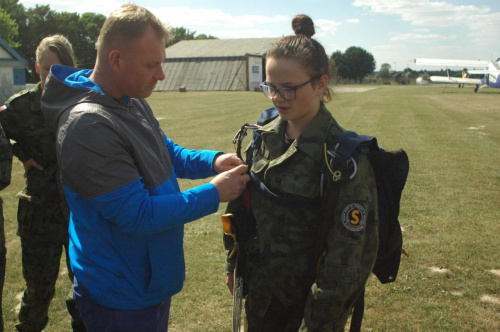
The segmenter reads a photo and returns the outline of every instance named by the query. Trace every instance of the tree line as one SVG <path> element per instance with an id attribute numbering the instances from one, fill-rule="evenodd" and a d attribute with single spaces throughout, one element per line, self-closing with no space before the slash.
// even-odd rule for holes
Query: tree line
<path id="1" fill-rule="evenodd" d="M 87 13 L 82 14 L 67 12 L 57 12 L 51 9 L 49 5 L 37 6 L 33 8 L 26 8 L 16 0 L 0 0 L 0 37 L 23 58 L 27 61 L 27 82 L 33 83 L 38 82 L 39 78 L 35 71 L 35 50 L 41 40 L 46 37 L 55 34 L 63 34 L 72 44 L 79 68 L 93 68 L 96 57 L 96 50 L 95 45 L 101 28 L 106 18 L 103 14 Z M 173 39 L 165 46 L 169 46 L 181 40 L 204 39 L 217 39 L 213 36 L 204 34 L 197 35 L 195 31 L 191 31 L 182 27 L 173 28 Z"/>
<path id="2" fill-rule="evenodd" d="M 57 12 L 51 9 L 49 5 L 36 6 L 32 8 L 26 8 L 16 0 L 0 0 L 0 36 L 22 57 L 27 61 L 27 82 L 35 83 L 39 79 L 35 71 L 35 51 L 41 39 L 57 33 L 65 36 L 72 43 L 79 68 L 93 68 L 96 56 L 96 50 L 95 45 L 101 28 L 106 18 L 103 14 L 87 13 L 82 14 L 67 12 Z M 364 78 L 375 70 L 375 61 L 373 55 L 362 48 L 353 46 L 349 48 L 344 52 L 336 51 L 331 56 L 331 66 L 333 78 L 340 82 L 345 79 L 353 80 L 362 84 Z M 204 34 L 198 34 L 183 27 L 173 28 L 173 38 L 166 46 L 170 46 L 182 40 L 207 39 L 217 39 L 217 37 Z"/>

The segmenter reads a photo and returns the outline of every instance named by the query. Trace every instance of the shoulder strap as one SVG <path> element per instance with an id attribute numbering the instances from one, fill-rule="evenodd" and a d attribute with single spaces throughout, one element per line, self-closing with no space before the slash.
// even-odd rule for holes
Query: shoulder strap
<path id="1" fill-rule="evenodd" d="M 363 135 L 359 135 L 352 131 L 345 131 L 339 135 L 335 142 L 334 146 L 335 152 L 339 155 L 343 157 L 351 157 L 355 158 L 361 154 L 367 153 L 371 150 L 378 150 L 378 146 L 376 138 L 371 136 Z"/>

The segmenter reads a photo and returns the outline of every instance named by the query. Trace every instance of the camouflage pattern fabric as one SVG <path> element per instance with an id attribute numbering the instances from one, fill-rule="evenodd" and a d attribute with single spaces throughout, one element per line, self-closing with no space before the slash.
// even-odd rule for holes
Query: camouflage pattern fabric
<path id="1" fill-rule="evenodd" d="M 352 306 L 359 292 L 363 288 L 375 262 L 378 243 L 378 223 L 376 187 L 373 172 L 366 156 L 361 156 L 358 162 L 358 171 L 356 177 L 340 187 L 339 201 L 327 214 L 329 221 L 324 261 L 313 285 L 310 284 L 311 268 L 317 258 L 312 256 L 318 236 L 318 226 L 322 210 L 318 207 L 290 207 L 274 203 L 257 192 L 252 191 L 252 207 L 257 225 L 256 245 L 260 251 L 250 263 L 251 275 L 246 305 L 249 331 L 343 331 Z M 322 103 L 320 111 L 303 133 L 287 148 L 285 144 L 286 123 L 278 118 L 259 130 L 263 141 L 258 152 L 247 151 L 247 158 L 253 153 L 252 170 L 271 191 L 280 196 L 292 198 L 319 199 L 321 178 L 320 168 L 324 167 L 323 147 L 325 142 L 330 146 L 343 130 Z"/>
<path id="2" fill-rule="evenodd" d="M 3 201 L 0 197 L 0 332 L 4 332 L 3 308 L 2 305 L 3 295 L 3 291 L 5 279 L 6 267 L 6 258 L 5 235 L 4 227 L 3 206 Z"/>
<path id="3" fill-rule="evenodd" d="M 0 126 L 0 190 L 2 190 L 10 184 L 12 163 L 12 150 L 9 141 L 6 137 L 2 127 Z M 6 264 L 6 252 L 7 252 L 5 244 L 6 242 L 5 235 L 3 211 L 3 201 L 0 197 L 0 332 L 4 332 L 3 308 L 2 310 L 3 289 L 5 280 Z"/>
<path id="4" fill-rule="evenodd" d="M 61 258 L 63 246 L 67 250 L 67 244 L 44 242 L 34 243 L 21 239 L 22 254 L 23 274 L 26 281 L 26 288 L 23 294 L 19 316 L 19 322 L 16 326 L 17 330 L 25 332 L 40 331 L 47 325 L 48 319 L 48 311 L 50 303 L 55 293 L 55 285 L 59 271 L 59 263 Z M 73 318 L 72 323 L 73 331 L 85 331 L 83 323 L 79 318 L 79 314 L 76 308 L 75 302 L 71 295 L 66 301 L 66 305 Z M 73 281 L 73 275 L 70 270 L 68 254 L 66 258 L 69 279 Z M 73 317 L 77 317 L 76 321 Z"/>
<path id="5" fill-rule="evenodd" d="M 23 197 L 19 198 L 18 215 L 18 234 L 21 238 L 22 252 L 23 273 L 27 286 L 23 296 L 17 329 L 21 331 L 41 331 L 48 322 L 47 312 L 55 290 L 55 283 L 57 279 L 63 246 L 67 246 L 69 238 L 68 234 L 69 210 L 60 181 L 60 174 L 56 158 L 55 135 L 47 128 L 41 109 L 40 101 L 41 97 L 41 84 L 30 90 L 25 90 L 9 98 L 0 112 L 0 122 L 8 139 L 15 141 L 12 147 L 12 152 L 22 163 L 32 159 L 44 168 L 41 171 L 31 166 L 26 173 L 26 183 Z M 71 299 L 67 305 L 74 326 L 74 331 L 85 331 L 78 312 Z"/>

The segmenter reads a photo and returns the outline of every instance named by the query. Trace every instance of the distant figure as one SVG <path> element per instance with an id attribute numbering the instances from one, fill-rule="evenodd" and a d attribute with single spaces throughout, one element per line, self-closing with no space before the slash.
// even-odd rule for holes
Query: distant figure
<path id="1" fill-rule="evenodd" d="M 12 163 L 12 153 L 11 146 L 0 124 L 0 190 L 2 190 L 10 184 Z M 0 332 L 4 332 L 4 325 L 2 305 L 3 296 L 2 296 L 5 279 L 6 265 L 6 254 L 4 222 L 3 209 L 3 201 L 0 197 Z"/>
<path id="2" fill-rule="evenodd" d="M 462 78 L 464 78 L 464 79 L 468 77 L 469 76 L 467 68 L 464 68 L 463 72 L 462 70 Z M 464 87 L 464 84 L 462 83 L 458 85 L 459 88 Z"/>
<path id="3" fill-rule="evenodd" d="M 47 126 L 41 110 L 41 96 L 50 67 L 55 64 L 63 64 L 69 66 L 76 66 L 72 46 L 64 36 L 54 35 L 43 39 L 37 47 L 35 69 L 41 80 L 33 89 L 23 91 L 13 96 L 8 100 L 0 113 L 0 122 L 8 139 L 14 140 L 13 153 L 23 164 L 25 170 L 26 186 L 17 196 L 19 200 L 18 213 L 18 234 L 21 239 L 23 274 L 26 284 L 19 314 L 19 322 L 15 327 L 21 332 L 42 331 L 48 323 L 48 309 L 55 292 L 55 286 L 58 275 L 63 246 L 66 252 L 66 261 L 70 280 L 73 277 L 69 263 L 68 248 L 69 235 L 68 237 L 69 210 L 60 181 L 60 174 L 56 158 L 55 135 Z M 68 311 L 71 315 L 73 331 L 86 331 L 72 296 L 66 302 Z"/>
<path id="4" fill-rule="evenodd" d="M 156 16 L 144 8 L 127 3 L 110 15 L 104 23 L 97 41 L 97 58 L 94 70 L 79 71 L 65 66 L 53 66 L 42 99 L 43 112 L 50 126 L 57 131 L 57 157 L 61 166 L 63 186 L 72 212 L 69 226 L 71 266 L 75 275 L 74 292 L 77 305 L 88 330 L 92 332 L 140 332 L 167 331 L 171 298 L 182 289 L 185 273 L 183 246 L 184 224 L 217 211 L 220 203 L 234 199 L 241 194 L 249 180 L 247 169 L 236 155 L 206 150 L 189 150 L 176 144 L 166 136 L 145 99 L 150 96 L 157 82 L 166 78 L 161 66 L 165 58 L 165 45 L 169 38 L 169 32 Z M 177 178 L 199 179 L 215 175 L 211 182 L 184 191 L 180 190 Z"/>

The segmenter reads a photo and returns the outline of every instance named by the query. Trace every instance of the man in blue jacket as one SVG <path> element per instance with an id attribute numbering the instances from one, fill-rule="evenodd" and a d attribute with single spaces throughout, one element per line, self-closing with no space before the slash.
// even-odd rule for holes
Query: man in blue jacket
<path id="1" fill-rule="evenodd" d="M 168 31 L 154 15 L 144 8 L 128 3 L 112 13 L 102 27 L 97 44 L 97 59 L 94 69 L 79 71 L 70 67 L 52 66 L 41 103 L 48 124 L 57 132 L 57 157 L 60 164 L 64 189 L 72 213 L 69 226 L 71 267 L 75 275 L 74 293 L 78 308 L 89 332 L 94 331 L 167 331 L 171 296 L 181 290 L 185 276 L 183 246 L 184 224 L 217 211 L 220 202 L 230 201 L 240 195 L 249 180 L 246 168 L 235 155 L 205 150 L 188 150 L 172 142 L 163 132 L 144 98 L 150 95 L 157 82 L 165 78 L 161 65 L 165 58 L 165 45 L 169 37 Z M 176 178 L 203 178 L 217 174 L 209 183 L 181 192 Z"/>

